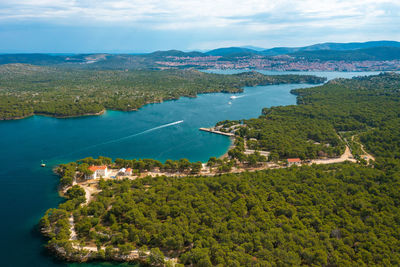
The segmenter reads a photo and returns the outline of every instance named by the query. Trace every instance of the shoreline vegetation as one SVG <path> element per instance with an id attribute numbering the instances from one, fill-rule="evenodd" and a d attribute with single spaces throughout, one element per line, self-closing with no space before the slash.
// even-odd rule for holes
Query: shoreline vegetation
<path id="1" fill-rule="evenodd" d="M 250 154 L 249 159 L 257 158 L 254 163 L 239 164 L 226 160 L 230 157 L 229 151 L 220 158 L 211 157 L 207 163 L 196 162 L 192 163 L 185 159 L 173 161 L 168 159 L 164 164 L 156 160 L 150 159 L 131 160 L 117 159 L 113 162 L 111 158 L 101 157 L 97 159 L 89 158 L 82 159 L 71 163 L 59 165 L 55 171 L 60 177 L 59 195 L 71 201 L 64 207 L 68 211 L 74 205 L 87 206 L 102 190 L 102 184 L 109 182 L 120 182 L 125 180 L 171 178 L 187 178 L 214 177 L 224 175 L 245 173 L 273 169 L 286 168 L 290 167 L 286 161 L 274 162 L 264 162 L 268 160 L 257 151 Z M 55 252 L 57 256 L 65 260 L 83 262 L 87 261 L 104 260 L 131 262 L 138 262 L 155 266 L 178 266 L 178 258 L 169 252 L 156 249 L 148 250 L 147 246 L 135 249 L 134 246 L 119 247 L 101 246 L 91 243 L 79 242 L 73 213 L 68 216 L 68 225 L 60 226 L 58 220 L 56 225 L 52 226 L 49 217 L 60 216 L 57 212 L 53 214 L 54 210 L 50 208 L 40 222 L 42 235 L 52 238 L 55 231 L 60 231 L 62 237 L 64 233 L 69 233 L 69 238 L 61 243 L 57 242 L 53 239 L 49 241 L 48 248 Z M 87 175 L 92 175 L 89 166 L 104 165 L 109 169 L 108 177 L 97 179 L 86 179 Z M 304 162 L 296 166 L 305 166 L 313 164 L 326 164 L 347 162 L 357 162 L 350 154 L 340 158 L 335 162 L 331 162 L 322 160 L 318 162 Z M 132 175 L 119 174 L 119 170 L 124 167 L 133 168 Z M 233 150 L 239 144 L 233 139 Z M 65 227 L 61 231 L 58 227 Z M 63 215 L 66 220 L 67 214 Z M 220 132 L 216 134 L 224 134 Z"/>
<path id="2" fill-rule="evenodd" d="M 175 100 L 181 97 L 195 97 L 199 94 L 206 93 L 238 93 L 243 91 L 243 87 L 249 86 L 302 83 L 319 84 L 325 82 L 326 78 L 309 75 L 264 75 L 255 71 L 229 75 L 206 73 L 191 69 L 183 70 L 99 70 L 71 69 L 20 64 L 0 65 L 0 120 L 6 120 L 19 119 L 35 115 L 41 115 L 64 118 L 100 114 L 104 110 L 134 111 L 147 104 L 158 103 L 169 100 Z"/>
<path id="3" fill-rule="evenodd" d="M 89 113 L 77 115 L 65 116 L 58 116 L 41 113 L 35 113 L 31 115 L 28 115 L 24 117 L 20 117 L 4 118 L 0 118 L 0 121 L 4 121 L 19 120 L 29 118 L 35 116 L 41 116 L 55 118 L 60 119 L 75 118 L 89 116 L 98 116 L 103 115 L 106 111 L 106 109 L 96 113 Z"/>
<path id="4" fill-rule="evenodd" d="M 191 163 L 186 159 L 168 160 L 164 163 L 151 159 L 130 160 L 101 157 L 97 159 L 87 158 L 59 166 L 60 189 L 67 200 L 56 209 L 49 209 L 41 220 L 40 224 L 43 234 L 49 237 L 48 247 L 65 260 L 74 261 L 102 260 L 137 261 L 154 266 L 211 266 L 326 265 L 400 265 L 399 213 L 400 193 L 397 188 L 400 183 L 400 116 L 400 74 L 386 73 L 381 75 L 334 80 L 317 87 L 293 90 L 299 105 L 265 108 L 259 118 L 237 121 L 222 121 L 210 130 L 232 135 L 234 144 L 223 159 L 210 158 L 206 165 L 199 162 Z M 111 166 L 111 175 L 115 177 L 90 180 L 83 178 L 93 174 L 89 168 L 94 165 Z M 132 174 L 117 176 L 119 168 L 133 168 Z"/>

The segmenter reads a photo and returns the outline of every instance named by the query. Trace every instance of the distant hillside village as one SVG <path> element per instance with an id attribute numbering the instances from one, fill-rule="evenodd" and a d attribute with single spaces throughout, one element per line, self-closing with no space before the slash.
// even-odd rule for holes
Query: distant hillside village
<path id="1" fill-rule="evenodd" d="M 163 69 L 180 69 L 185 68 L 210 69 L 252 69 L 280 71 L 400 71 L 400 43 L 395 41 L 374 41 L 362 43 L 327 43 L 295 48 L 283 47 L 257 50 L 241 47 L 233 47 L 219 48 L 204 52 L 185 52 L 177 50 L 159 51 L 143 54 L 108 54 L 104 53 L 94 54 L 56 55 L 44 54 L 8 54 L 0 55 L 0 65 L 19 63 L 46 66 L 54 66 L 81 69 L 109 70 L 114 69 L 124 70 Z"/>

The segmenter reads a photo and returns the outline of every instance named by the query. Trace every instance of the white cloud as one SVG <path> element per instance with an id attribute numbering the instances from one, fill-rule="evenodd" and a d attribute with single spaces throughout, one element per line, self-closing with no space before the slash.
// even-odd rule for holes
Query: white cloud
<path id="1" fill-rule="evenodd" d="M 301 1 L 281 0 L 201 0 L 166 0 L 162 1 L 150 0 L 53 0 L 0 0 L 0 20 L 30 20 L 34 19 L 56 21 L 66 23 L 122 23 L 142 24 L 156 28 L 189 28 L 224 27 L 242 22 L 241 18 L 246 17 L 246 22 L 253 25 L 260 24 L 266 25 L 277 24 L 266 19 L 262 22 L 252 21 L 251 16 L 259 16 L 264 13 L 267 17 L 279 18 L 284 21 L 286 16 L 290 25 L 291 16 L 296 18 L 295 24 L 302 23 L 302 19 L 310 25 L 310 19 L 314 21 L 316 26 L 320 25 L 319 20 L 324 20 L 324 23 L 328 23 L 327 19 L 340 22 L 340 18 L 354 18 L 353 23 L 361 17 L 363 22 L 386 16 L 385 15 L 393 8 L 400 10 L 400 2 L 396 0 L 305 0 Z"/>
<path id="2" fill-rule="evenodd" d="M 391 39 L 400 38 L 400 33 L 397 28 L 400 23 L 400 0 L 394 0 L 106 0 L 0 0 L 0 34 L 2 30 L 2 25 L 15 23 L 25 25 L 37 22 L 43 25 L 56 25 L 78 27 L 104 27 L 115 28 L 115 32 L 122 28 L 134 29 L 153 33 L 158 36 L 160 32 L 177 33 L 173 38 L 186 38 L 190 36 L 192 43 L 186 42 L 185 47 L 206 49 L 220 46 L 243 45 L 267 46 L 282 45 L 283 40 L 288 45 L 303 45 L 321 41 L 360 41 L 376 39 Z"/>

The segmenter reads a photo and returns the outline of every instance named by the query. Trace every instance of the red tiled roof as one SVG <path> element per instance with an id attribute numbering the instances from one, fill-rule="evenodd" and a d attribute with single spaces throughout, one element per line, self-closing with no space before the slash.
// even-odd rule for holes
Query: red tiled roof
<path id="1" fill-rule="evenodd" d="M 288 158 L 287 161 L 292 163 L 297 162 L 301 162 L 301 159 L 299 158 Z"/>
<path id="2" fill-rule="evenodd" d="M 102 169 L 103 170 L 107 169 L 107 166 L 103 165 L 104 166 L 90 166 L 89 169 L 90 170 L 94 172 L 97 170 Z"/>
<path id="3" fill-rule="evenodd" d="M 133 169 L 129 168 L 128 168 L 127 167 L 126 172 L 129 172 Z"/>

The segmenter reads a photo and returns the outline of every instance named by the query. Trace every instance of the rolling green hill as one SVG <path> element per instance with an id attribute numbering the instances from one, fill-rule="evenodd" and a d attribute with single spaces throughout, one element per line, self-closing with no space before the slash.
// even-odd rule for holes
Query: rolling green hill
<path id="1" fill-rule="evenodd" d="M 382 156 L 396 158 L 400 157 L 400 136 L 398 131 L 391 132 L 400 122 L 399 116 L 400 112 L 400 74 L 387 73 L 382 75 L 361 77 L 350 79 L 335 79 L 322 86 L 311 88 L 293 90 L 292 93 L 298 95 L 297 101 L 299 105 L 291 106 L 265 108 L 261 117 L 242 121 L 244 125 L 237 133 L 237 135 L 248 140 L 253 139 L 250 143 L 250 148 L 271 152 L 271 159 L 281 159 L 297 157 L 304 159 L 317 158 L 323 155 L 332 157 L 342 155 L 344 148 L 344 144 L 337 133 L 348 133 L 352 135 L 359 135 L 363 143 L 375 153 Z M 233 122 L 225 121 L 218 124 L 228 129 Z M 381 148 L 386 143 L 390 143 L 390 147 Z M 235 155 L 240 158 L 240 151 L 235 151 Z M 378 143 L 380 139 L 383 144 Z"/>
<path id="2" fill-rule="evenodd" d="M 301 51 L 289 54 L 296 59 L 304 59 L 314 61 L 314 60 L 325 61 L 356 61 L 375 60 L 379 61 L 388 60 L 396 60 L 400 59 L 400 47 L 374 47 L 370 48 L 351 50 L 344 51 L 336 50 L 328 50 L 306 51 Z"/>
<path id="3" fill-rule="evenodd" d="M 376 47 L 400 47 L 400 42 L 392 41 L 372 41 L 368 42 L 363 42 L 341 43 L 326 43 L 316 44 L 308 46 L 302 47 L 277 47 L 261 51 L 262 54 L 272 56 L 278 55 L 289 54 L 297 52 L 309 51 L 330 50 L 336 50 L 340 51 L 351 50 L 362 49 Z"/>

